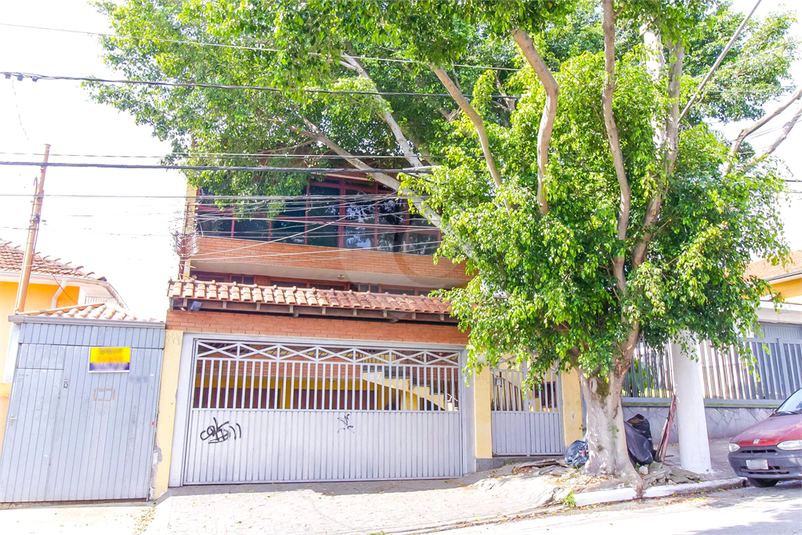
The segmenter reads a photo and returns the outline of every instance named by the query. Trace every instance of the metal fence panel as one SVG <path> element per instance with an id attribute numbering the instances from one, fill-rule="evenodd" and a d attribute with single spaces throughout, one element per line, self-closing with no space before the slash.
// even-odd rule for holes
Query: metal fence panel
<path id="1" fill-rule="evenodd" d="M 767 339 L 750 338 L 746 340 L 751 353 L 751 359 L 738 356 L 733 348 L 720 351 L 715 349 L 706 341 L 698 344 L 696 357 L 699 359 L 702 373 L 705 399 L 718 400 L 769 400 L 782 401 L 802 386 L 802 340 L 777 338 Z M 632 366 L 624 381 L 624 397 L 669 398 L 674 391 L 672 361 L 665 350 L 654 350 L 639 346 Z"/>
<path id="2" fill-rule="evenodd" d="M 514 455 L 557 454 L 562 452 L 564 446 L 562 429 L 560 384 L 558 375 L 552 372 L 546 373 L 540 383 L 529 389 L 524 383 L 528 372 L 520 369 L 493 369 L 493 395 L 491 413 L 492 448 L 494 455 Z"/>

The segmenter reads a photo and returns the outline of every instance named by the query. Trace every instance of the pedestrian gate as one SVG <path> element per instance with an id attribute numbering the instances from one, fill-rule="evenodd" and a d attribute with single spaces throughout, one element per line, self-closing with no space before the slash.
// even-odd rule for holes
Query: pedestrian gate
<path id="1" fill-rule="evenodd" d="M 194 341 L 194 386 L 191 396 L 184 464 L 183 484 L 356 480 L 453 477 L 463 474 L 461 427 L 459 406 L 461 386 L 458 351 L 445 351 L 204 340 Z"/>
<path id="2" fill-rule="evenodd" d="M 493 369 L 493 402 L 491 409 L 492 448 L 494 455 L 513 455 L 558 454 L 562 453 L 564 444 L 563 439 L 561 413 L 561 394 L 558 374 L 551 372 L 546 373 L 542 381 L 533 388 L 527 387 L 525 383 L 526 371 L 517 369 Z"/>

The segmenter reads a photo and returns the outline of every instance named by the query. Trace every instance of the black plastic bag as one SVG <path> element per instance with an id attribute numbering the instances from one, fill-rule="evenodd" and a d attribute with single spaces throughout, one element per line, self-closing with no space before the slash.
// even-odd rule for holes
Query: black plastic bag
<path id="1" fill-rule="evenodd" d="M 649 465 L 653 463 L 655 454 L 652 437 L 648 420 L 640 414 L 637 414 L 625 422 L 625 429 L 628 453 L 633 465 L 637 466 L 642 465 Z"/>
<path id="2" fill-rule="evenodd" d="M 579 468 L 588 462 L 588 455 L 587 442 L 584 440 L 577 440 L 569 445 L 564 454 L 565 461 L 572 467 Z"/>

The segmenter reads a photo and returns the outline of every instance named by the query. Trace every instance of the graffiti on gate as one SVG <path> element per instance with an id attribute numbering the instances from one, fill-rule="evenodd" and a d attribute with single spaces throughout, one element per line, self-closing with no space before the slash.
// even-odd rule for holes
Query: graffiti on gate
<path id="1" fill-rule="evenodd" d="M 209 444 L 215 444 L 224 442 L 231 438 L 236 439 L 242 437 L 242 429 L 240 424 L 232 424 L 228 421 L 218 424 L 217 420 L 213 417 L 213 424 L 210 425 L 199 434 L 202 441 L 208 441 Z"/>
<path id="2" fill-rule="evenodd" d="M 349 431 L 353 433 L 354 426 L 350 423 L 350 413 L 336 419 L 343 424 L 342 428 L 338 430 L 338 434 L 341 431 Z"/>

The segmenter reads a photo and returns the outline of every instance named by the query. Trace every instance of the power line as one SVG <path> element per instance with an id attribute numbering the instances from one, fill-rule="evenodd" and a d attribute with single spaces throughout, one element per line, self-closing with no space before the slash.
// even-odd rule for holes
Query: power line
<path id="1" fill-rule="evenodd" d="M 287 90 L 273 87 L 262 86 L 215 84 L 180 82 L 172 82 L 151 80 L 107 79 L 92 77 L 81 77 L 54 75 L 45 75 L 21 72 L 0 71 L 0 75 L 4 76 L 8 79 L 15 77 L 19 81 L 28 78 L 35 82 L 40 80 L 53 81 L 73 81 L 128 85 L 144 85 L 170 87 L 199 88 L 234 90 L 247 90 L 282 93 Z M 429 93 L 385 91 L 367 91 L 312 89 L 299 89 L 304 93 L 317 94 L 383 96 L 404 96 L 442 98 L 454 98 L 448 93 Z M 521 97 L 516 95 L 491 95 L 492 98 L 516 99 Z M 472 95 L 463 95 L 466 99 L 470 99 Z"/>
<path id="2" fill-rule="evenodd" d="M 326 159 L 344 159 L 353 158 L 376 159 L 406 159 L 403 155 L 356 154 L 349 156 L 344 156 L 331 154 L 309 153 L 223 153 L 214 152 L 183 153 L 178 152 L 164 155 L 109 155 L 87 154 L 50 154 L 54 157 L 70 157 L 97 158 L 144 159 L 160 159 L 173 156 L 189 158 L 273 158 L 300 159 L 305 158 Z M 0 151 L 1 155 L 26 156 L 41 156 L 43 153 L 29 152 L 6 152 Z M 415 155 L 419 158 L 423 158 L 423 155 Z"/>
<path id="3" fill-rule="evenodd" d="M 16 78 L 19 82 L 27 78 L 35 82 L 40 80 L 51 81 L 72 81 L 127 85 L 143 85 L 167 87 L 199 88 L 233 90 L 251 90 L 256 91 L 282 93 L 286 91 L 280 88 L 263 86 L 243 85 L 212 84 L 189 82 L 172 82 L 153 80 L 107 79 L 103 78 L 37 74 L 24 72 L 0 71 L 0 75 L 4 75 L 7 79 Z M 312 89 L 300 89 L 302 93 L 316 94 L 349 95 L 378 96 L 402 96 L 453 99 L 449 93 L 433 93 L 386 91 L 367 91 Z M 765 94 L 774 91 L 770 89 L 761 91 L 745 90 L 709 89 L 710 93 Z M 520 99 L 522 95 L 504 95 L 492 94 L 490 98 Z M 463 94 L 463 98 L 470 99 L 472 95 Z M 784 91 L 792 88 L 784 87 Z"/>
<path id="4" fill-rule="evenodd" d="M 319 174 L 344 173 L 370 174 L 375 173 L 407 173 L 433 170 L 433 166 L 429 166 L 387 169 L 381 169 L 371 168 L 367 169 L 345 168 L 309 168 L 287 167 L 258 167 L 208 166 L 174 165 L 116 164 L 90 163 L 74 163 L 52 162 L 45 163 L 39 162 L 0 161 L 0 166 L 64 167 L 71 168 L 135 169 L 183 170 L 206 171 L 268 172 L 306 173 Z"/>
<path id="5" fill-rule="evenodd" d="M 197 196 L 187 195 L 114 195 L 92 194 L 50 194 L 46 193 L 42 196 L 49 198 L 94 198 L 101 199 L 110 198 L 133 199 L 181 199 L 238 200 L 271 201 L 293 200 L 308 199 L 315 201 L 329 199 L 370 199 L 399 198 L 396 193 L 375 194 L 327 195 L 301 195 L 279 196 L 249 195 L 242 196 L 230 195 L 201 195 Z M 33 195 L 17 193 L 4 194 L 0 193 L 0 196 L 11 197 L 30 197 Z M 205 206 L 199 202 L 195 204 Z"/>
<path id="6" fill-rule="evenodd" d="M 386 252 L 386 246 L 379 245 L 377 246 L 349 248 L 339 247 L 320 247 L 325 250 L 304 251 L 288 253 L 269 253 L 231 257 L 223 256 L 208 258 L 198 258 L 198 260 L 213 262 L 230 262 L 234 260 L 262 258 L 274 258 L 304 256 L 302 257 L 341 254 L 348 251 L 365 251 Z M 78 231 L 84 231 L 97 236 L 114 236 L 136 238 L 159 238 L 164 239 L 170 237 L 171 233 L 126 233 L 96 232 L 91 228 L 69 229 L 53 227 L 48 228 L 48 232 L 65 232 L 74 233 Z M 438 245 L 442 241 L 438 238 L 430 241 L 408 245 L 412 249 L 419 249 L 426 246 Z M 274 243 L 267 241 L 246 240 L 254 242 L 243 248 L 254 247 Z M 0 226 L 0 229 L 17 230 L 27 230 L 28 227 L 18 227 Z M 349 259 L 354 257 L 342 256 L 326 257 L 326 260 Z M 236 248 L 231 250 L 213 251 L 218 255 L 232 252 L 242 248 Z M 402 253 L 415 254 L 408 251 L 398 251 Z"/>
<path id="7" fill-rule="evenodd" d="M 11 84 L 12 92 L 14 96 L 16 110 L 19 124 L 26 139 L 30 143 L 30 139 L 24 126 L 19 106 L 19 99 L 16 92 L 15 87 L 14 81 L 12 79 Z"/>
<path id="8" fill-rule="evenodd" d="M 348 248 L 326 248 L 327 250 L 306 251 L 289 253 L 270 253 L 254 255 L 248 255 L 229 257 L 224 256 L 213 258 L 201 258 L 200 260 L 211 262 L 220 262 L 225 263 L 245 259 L 268 258 L 291 257 L 301 256 L 308 257 L 310 256 L 315 257 L 320 255 L 342 253 L 346 251 L 373 251 L 382 252 L 382 246 L 370 246 L 372 247 Z M 434 245 L 438 244 L 442 241 L 438 239 L 419 245 Z M 348 256 L 327 257 L 326 260 L 345 259 L 349 259 Z M 216 251 L 216 253 L 224 253 L 228 251 Z M 264 244 L 269 242 L 262 242 L 259 244 Z M 418 244 L 413 244 L 413 247 Z"/>
<path id="9" fill-rule="evenodd" d="M 204 46 L 266 52 L 280 52 L 279 49 L 260 46 L 237 45 L 222 43 L 214 43 L 195 41 L 136 36 L 121 36 L 117 34 L 35 26 L 7 23 L 0 23 L 1 26 L 69 33 L 107 37 L 125 40 L 138 40 L 171 43 L 176 44 L 186 44 L 194 46 Z M 428 66 L 426 62 L 416 60 L 397 58 L 388 58 L 354 55 L 350 57 L 361 60 L 424 65 Z M 458 64 L 450 64 L 454 67 L 518 72 L 519 68 Z M 309 56 L 323 57 L 323 54 L 310 52 Z"/>

